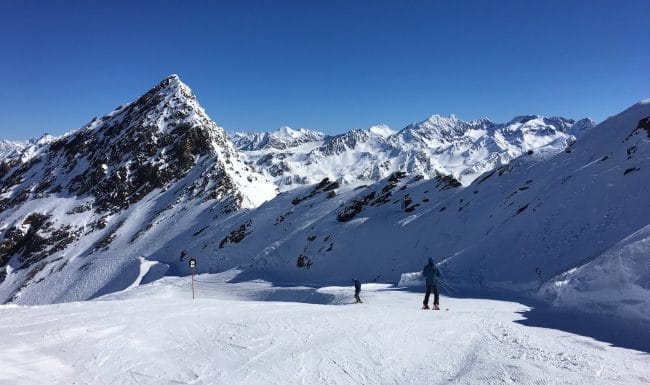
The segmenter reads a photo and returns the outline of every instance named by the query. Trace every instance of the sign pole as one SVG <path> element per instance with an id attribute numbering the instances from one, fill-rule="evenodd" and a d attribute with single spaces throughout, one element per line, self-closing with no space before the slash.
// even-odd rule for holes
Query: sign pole
<path id="1" fill-rule="evenodd" d="M 191 269 L 192 277 L 192 296 L 193 300 L 195 299 L 195 295 L 194 278 L 195 272 L 196 260 L 193 258 L 192 257 L 189 261 L 189 265 Z"/>
<path id="2" fill-rule="evenodd" d="M 195 299 L 195 295 L 194 282 L 194 278 L 195 270 L 196 269 L 192 268 L 192 291 L 193 299 Z"/>

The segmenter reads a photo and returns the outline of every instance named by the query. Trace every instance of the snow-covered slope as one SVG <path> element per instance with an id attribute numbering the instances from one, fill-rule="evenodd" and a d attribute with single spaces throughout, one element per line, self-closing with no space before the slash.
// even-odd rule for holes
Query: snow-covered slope
<path id="1" fill-rule="evenodd" d="M 423 295 L 376 284 L 365 284 L 361 293 L 364 304 L 352 305 L 352 287 L 277 287 L 264 282 L 227 283 L 233 276 L 228 272 L 221 275 L 200 274 L 195 285 L 197 298 L 192 300 L 190 277 L 167 277 L 157 282 L 93 301 L 31 307 L 0 305 L 0 383 L 13 385 L 68 384 L 239 384 L 477 384 L 630 384 L 647 384 L 650 380 L 650 358 L 636 350 L 625 349 L 570 332 L 522 324 L 523 315 L 531 309 L 519 303 L 493 300 L 442 298 L 442 306 L 451 310 L 438 312 L 418 310 Z"/>
<path id="2" fill-rule="evenodd" d="M 325 177 L 344 183 L 373 183 L 397 171 L 421 174 L 427 178 L 432 178 L 439 173 L 452 175 L 465 186 L 482 173 L 507 163 L 523 153 L 538 151 L 561 151 L 590 129 L 594 123 L 587 118 L 577 122 L 562 118 L 546 118 L 538 116 L 520 116 L 505 124 L 495 124 L 486 119 L 467 122 L 458 119 L 454 116 L 446 117 L 435 115 L 424 121 L 412 124 L 397 132 L 384 125 L 374 126 L 366 130 L 356 129 L 336 136 L 326 137 L 307 130 L 295 131 L 285 128 L 275 133 L 234 133 L 230 136 L 248 164 L 273 179 L 280 189 L 287 191 L 298 185 L 316 183 Z"/>
<path id="3" fill-rule="evenodd" d="M 620 316 L 650 320 L 650 224 L 626 238 L 598 257 L 555 278 L 545 284 L 540 291 L 541 298 L 551 301 L 554 305 L 570 309 L 577 309 L 616 316 Z"/>
<path id="4" fill-rule="evenodd" d="M 438 258 L 447 277 L 458 287 L 487 287 L 532 295 L 548 281 L 597 258 L 617 243 L 649 224 L 650 213 L 648 177 L 650 170 L 650 143 L 647 120 L 650 115 L 650 102 L 644 101 L 598 125 L 564 151 L 536 151 L 481 176 L 464 188 L 454 178 L 440 174 L 429 180 L 419 176 L 396 173 L 376 184 L 355 189 L 327 180 L 315 185 L 286 192 L 254 211 L 230 217 L 184 243 L 185 251 L 200 258 L 204 271 L 216 271 L 234 266 L 246 268 L 241 279 L 262 277 L 279 283 L 342 284 L 354 276 L 365 281 L 397 282 L 403 273 L 419 271 L 429 255 Z M 627 279 L 638 283 L 637 272 Z M 629 306 L 644 306 L 640 301 Z"/>

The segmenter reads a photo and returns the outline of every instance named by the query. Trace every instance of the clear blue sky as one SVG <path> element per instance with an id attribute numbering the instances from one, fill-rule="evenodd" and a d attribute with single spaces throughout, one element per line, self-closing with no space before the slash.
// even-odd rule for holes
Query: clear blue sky
<path id="1" fill-rule="evenodd" d="M 385 122 L 396 129 L 434 114 L 454 114 L 463 119 L 486 117 L 501 123 L 521 114 L 559 115 L 574 118 L 590 117 L 599 121 L 650 95 L 650 0 L 585 1 L 557 0 L 546 1 L 492 0 L 470 1 L 310 1 L 64 1 L 0 0 L 0 139 L 26 139 L 46 132 L 57 135 L 78 127 L 124 103 L 132 101 L 170 73 L 177 73 L 193 90 L 210 116 L 227 130 L 272 130 L 281 126 L 306 127 L 332 134 Z"/>

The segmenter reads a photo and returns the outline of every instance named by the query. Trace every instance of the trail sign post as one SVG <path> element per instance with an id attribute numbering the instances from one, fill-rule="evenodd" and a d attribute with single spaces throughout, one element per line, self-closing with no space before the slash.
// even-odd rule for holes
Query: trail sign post
<path id="1" fill-rule="evenodd" d="M 191 258 L 189 261 L 189 267 L 191 268 L 192 278 L 192 291 L 193 299 L 195 299 L 195 298 L 194 279 L 196 263 L 196 259 L 195 258 Z"/>

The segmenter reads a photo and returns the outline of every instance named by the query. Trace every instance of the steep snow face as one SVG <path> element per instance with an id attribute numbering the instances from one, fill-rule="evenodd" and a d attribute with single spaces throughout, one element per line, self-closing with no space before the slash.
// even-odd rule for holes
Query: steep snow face
<path id="1" fill-rule="evenodd" d="M 567 308 L 578 309 L 616 316 L 620 316 L 650 320 L 650 225 L 648 225 L 618 243 L 600 256 L 553 279 L 543 285 L 540 292 L 542 298 L 552 301 L 555 305 Z"/>
<path id="2" fill-rule="evenodd" d="M 467 122 L 458 119 L 454 116 L 446 117 L 435 115 L 424 121 L 412 124 L 397 132 L 384 125 L 374 126 L 366 130 L 356 129 L 331 137 L 309 135 L 295 132 L 246 134 L 236 133 L 231 135 L 247 164 L 274 180 L 281 190 L 287 191 L 301 185 L 315 183 L 324 178 L 355 184 L 375 182 L 397 171 L 421 174 L 426 178 L 433 178 L 439 173 L 452 175 L 466 186 L 482 173 L 507 163 L 524 153 L 538 151 L 562 151 L 576 139 L 593 127 L 594 123 L 587 118 L 577 122 L 568 119 L 533 116 L 518 117 L 506 124 L 495 124 L 486 119 Z M 301 141 L 291 141 L 295 136 Z"/>
<path id="3" fill-rule="evenodd" d="M 21 155 L 0 167 L 0 229 L 3 233 L 0 243 L 0 301 L 15 300 L 37 303 L 86 298 L 131 284 L 118 278 L 140 265 L 139 240 L 150 238 L 160 240 L 182 231 L 174 225 L 194 220 L 195 210 L 210 208 L 212 216 L 258 206 L 276 194 L 274 185 L 239 161 L 237 153 L 222 129 L 209 119 L 190 90 L 176 75 L 172 75 L 132 103 L 119 107 L 104 117 L 95 119 L 80 129 L 55 139 L 45 138 L 22 151 Z M 51 276 L 44 291 L 32 291 L 31 286 Z M 167 225 L 164 235 L 156 232 L 156 225 L 163 222 Z"/>

